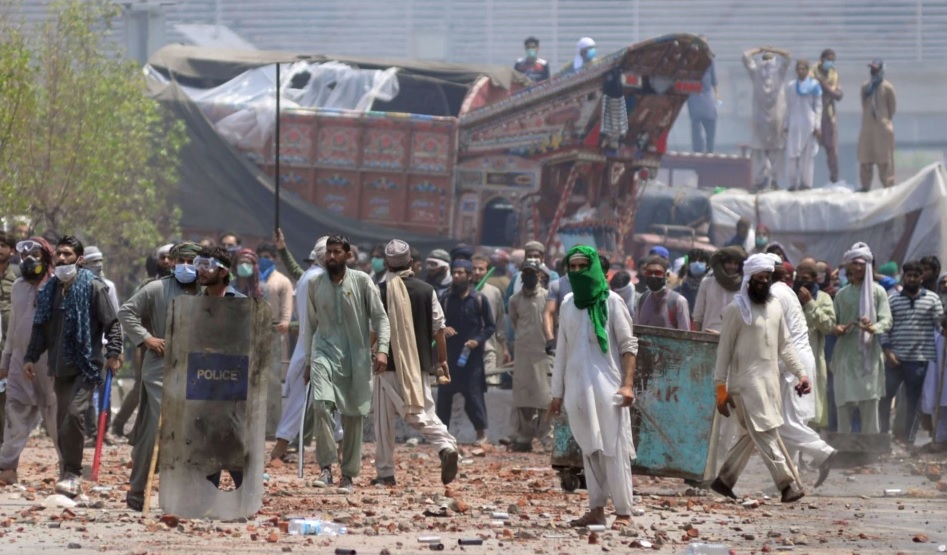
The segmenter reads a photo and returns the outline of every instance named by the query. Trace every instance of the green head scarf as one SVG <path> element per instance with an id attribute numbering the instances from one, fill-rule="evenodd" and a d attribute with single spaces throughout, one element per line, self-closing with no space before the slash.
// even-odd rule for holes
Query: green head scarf
<path id="1" fill-rule="evenodd" d="M 594 248 L 588 246 L 580 245 L 572 248 L 568 251 L 565 261 L 566 267 L 568 269 L 570 259 L 577 254 L 589 259 L 590 265 L 582 270 L 577 272 L 568 271 L 568 276 L 572 288 L 575 305 L 580 309 L 588 309 L 589 316 L 593 324 L 599 344 L 603 352 L 608 353 L 608 338 L 606 326 L 608 316 L 607 301 L 610 291 L 598 254 Z"/>

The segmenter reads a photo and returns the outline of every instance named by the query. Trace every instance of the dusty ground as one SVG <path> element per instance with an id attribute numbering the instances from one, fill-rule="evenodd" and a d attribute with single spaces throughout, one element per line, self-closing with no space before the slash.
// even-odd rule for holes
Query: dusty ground
<path id="1" fill-rule="evenodd" d="M 947 480 L 936 481 L 943 458 L 896 458 L 865 468 L 835 471 L 824 486 L 798 503 L 786 506 L 764 496 L 775 494 L 761 463 L 755 457 L 736 492 L 747 497 L 736 504 L 705 492 L 691 490 L 679 480 L 635 477 L 635 491 L 644 514 L 635 518 L 637 529 L 621 534 L 609 531 L 593 536 L 570 529 L 565 523 L 585 509 L 586 493 L 564 494 L 545 454 L 513 454 L 487 446 L 483 451 L 465 447 L 459 479 L 446 489 L 439 485 L 439 461 L 430 446 L 400 447 L 397 488 L 374 488 L 367 483 L 374 475 L 371 444 L 366 446 L 362 473 L 354 496 L 309 487 L 315 464 L 307 464 L 307 480 L 297 480 L 295 463 L 269 469 L 264 510 L 244 522 L 219 522 L 162 518 L 159 510 L 146 519 L 125 509 L 124 496 L 130 449 L 126 444 L 107 448 L 100 482 L 108 491 L 86 489 L 90 506 L 67 509 L 43 506 L 52 493 L 54 455 L 48 438 L 33 438 L 23 455 L 20 470 L 21 486 L 0 487 L 0 553 L 229 553 L 333 553 L 337 547 L 354 549 L 361 555 L 431 553 L 417 538 L 426 535 L 440 536 L 446 552 L 472 554 L 559 554 L 656 551 L 683 554 L 687 541 L 720 541 L 740 553 L 791 551 L 799 553 L 931 553 L 947 542 Z M 350 533 L 337 538 L 290 536 L 279 531 L 279 522 L 293 516 L 320 516 L 346 522 Z M 458 547 L 458 538 L 483 538 L 482 546 Z M 490 515 L 494 510 L 511 513 L 508 521 L 496 524 Z M 449 507 L 442 516 L 424 516 L 426 510 L 437 513 L 443 503 Z M 759 501 L 759 507 L 743 507 L 746 499 Z M 809 470 L 802 478 L 811 484 L 815 473 Z M 900 489 L 902 493 L 885 496 L 885 489 Z"/>

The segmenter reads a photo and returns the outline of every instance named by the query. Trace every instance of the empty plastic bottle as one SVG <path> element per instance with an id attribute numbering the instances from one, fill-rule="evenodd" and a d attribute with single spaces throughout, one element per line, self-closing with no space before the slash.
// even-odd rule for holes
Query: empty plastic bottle
<path id="1" fill-rule="evenodd" d="M 458 367 L 462 368 L 466 366 L 468 360 L 471 353 L 471 349 L 465 345 L 459 357 L 458 362 Z"/>
<path id="2" fill-rule="evenodd" d="M 689 543 L 685 552 L 688 555 L 735 555 L 735 552 L 725 545 L 717 543 Z"/>
<path id="3" fill-rule="evenodd" d="M 315 519 L 294 519 L 289 522 L 288 531 L 289 535 L 306 535 L 335 536 L 348 533 L 346 528 L 336 523 Z"/>

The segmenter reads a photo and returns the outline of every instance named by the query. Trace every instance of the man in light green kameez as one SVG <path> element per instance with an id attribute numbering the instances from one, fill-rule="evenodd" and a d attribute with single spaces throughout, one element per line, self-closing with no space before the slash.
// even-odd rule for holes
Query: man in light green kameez
<path id="1" fill-rule="evenodd" d="M 353 480 L 360 472 L 363 423 L 371 408 L 373 371 L 373 361 L 378 372 L 386 369 L 390 334 L 389 321 L 378 290 L 368 274 L 345 267 L 351 252 L 349 240 L 342 236 L 330 236 L 326 243 L 325 272 L 308 282 L 308 328 L 315 331 L 308 346 L 307 360 L 311 360 L 311 380 L 316 418 L 316 455 L 321 472 L 314 485 L 325 488 L 333 483 L 332 466 L 338 459 L 330 411 L 334 409 L 341 413 L 343 433 L 340 489 L 354 491 Z"/>
<path id="2" fill-rule="evenodd" d="M 882 287 L 873 281 L 873 256 L 866 243 L 857 243 L 842 257 L 850 283 L 839 291 L 835 298 L 836 325 L 835 333 L 838 337 L 831 363 L 834 378 L 835 398 L 838 409 L 838 430 L 842 433 L 850 433 L 852 413 L 858 407 L 861 420 L 861 433 L 879 434 L 878 402 L 886 393 L 885 375 L 882 351 L 877 335 L 887 332 L 892 327 L 892 318 L 886 292 Z"/>

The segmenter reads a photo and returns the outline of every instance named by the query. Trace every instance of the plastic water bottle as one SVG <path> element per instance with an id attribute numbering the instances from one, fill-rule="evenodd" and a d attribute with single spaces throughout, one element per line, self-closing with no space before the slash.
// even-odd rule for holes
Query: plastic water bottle
<path id="1" fill-rule="evenodd" d="M 724 544 L 712 543 L 689 543 L 685 552 L 688 555 L 730 555 L 736 553 Z"/>
<path id="2" fill-rule="evenodd" d="M 347 531 L 345 527 L 335 523 L 316 519 L 294 519 L 289 522 L 288 531 L 289 535 L 305 535 L 336 536 L 346 534 Z"/>
<path id="3" fill-rule="evenodd" d="M 471 349 L 465 345 L 459 357 L 458 362 L 458 367 L 462 368 L 466 366 L 468 360 L 471 353 Z"/>

